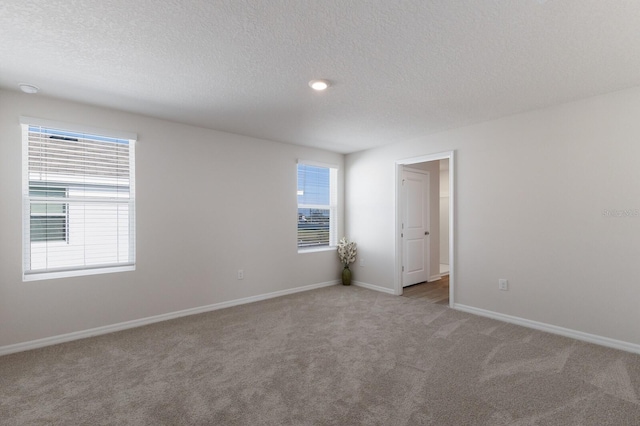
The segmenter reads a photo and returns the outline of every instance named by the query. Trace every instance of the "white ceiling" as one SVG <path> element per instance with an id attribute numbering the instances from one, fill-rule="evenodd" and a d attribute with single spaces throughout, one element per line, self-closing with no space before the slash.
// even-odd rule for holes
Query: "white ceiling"
<path id="1" fill-rule="evenodd" d="M 74 100 L 234 133 L 348 153 L 532 109 L 640 85 L 640 0 L 403 0 L 266 0 L 1 0 L 0 5 L 0 87 L 17 91 L 17 82 L 27 82 L 41 87 L 40 95 Z M 328 78 L 334 85 L 325 93 L 313 93 L 306 84 L 313 78 Z"/>

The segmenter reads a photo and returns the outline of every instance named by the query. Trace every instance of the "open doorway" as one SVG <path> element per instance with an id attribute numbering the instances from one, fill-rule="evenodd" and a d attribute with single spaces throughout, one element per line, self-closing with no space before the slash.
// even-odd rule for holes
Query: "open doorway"
<path id="1" fill-rule="evenodd" d="M 454 304 L 454 277 L 455 269 L 454 248 L 454 184 L 453 180 L 455 163 L 454 151 L 445 152 L 400 160 L 396 162 L 396 270 L 394 288 L 395 294 L 402 295 L 406 291 L 406 295 L 428 291 L 436 297 L 442 299 L 440 303 Z M 416 176 L 415 172 L 421 170 L 430 177 L 425 184 L 429 186 L 424 191 L 407 177 Z M 428 271 L 423 282 L 435 284 L 430 286 L 419 284 L 412 287 L 406 286 L 414 284 L 416 273 L 424 270 Z M 417 238 L 418 233 L 423 238 Z"/>

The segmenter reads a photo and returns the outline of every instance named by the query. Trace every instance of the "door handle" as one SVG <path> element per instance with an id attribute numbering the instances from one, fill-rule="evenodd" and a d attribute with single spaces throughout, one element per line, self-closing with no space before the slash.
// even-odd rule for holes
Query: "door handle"
<path id="1" fill-rule="evenodd" d="M 424 235 L 428 235 L 431 234 L 427 231 L 425 231 Z"/>

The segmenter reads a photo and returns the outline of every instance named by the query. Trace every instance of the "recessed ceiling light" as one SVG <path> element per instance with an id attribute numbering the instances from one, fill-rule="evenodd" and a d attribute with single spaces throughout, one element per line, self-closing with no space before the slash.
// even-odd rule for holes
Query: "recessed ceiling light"
<path id="1" fill-rule="evenodd" d="M 21 90 L 25 93 L 29 94 L 33 94 L 38 93 L 39 89 L 38 87 L 33 85 L 24 83 L 20 83 L 19 86 Z"/>
<path id="2" fill-rule="evenodd" d="M 312 80 L 309 82 L 309 86 L 313 89 L 317 91 L 322 91 L 327 89 L 330 85 L 329 81 L 325 80 Z"/>

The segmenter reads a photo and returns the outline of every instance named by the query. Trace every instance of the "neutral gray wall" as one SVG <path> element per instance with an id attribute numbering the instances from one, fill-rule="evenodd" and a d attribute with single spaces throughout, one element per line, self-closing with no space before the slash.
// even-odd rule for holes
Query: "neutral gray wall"
<path id="1" fill-rule="evenodd" d="M 461 304 L 640 345 L 640 217 L 605 217 L 603 210 L 640 209 L 640 87 L 614 93 L 445 132 L 414 140 L 348 155 L 346 159 L 347 220 L 350 234 L 367 253 L 368 263 L 358 271 L 360 281 L 392 290 L 394 283 L 395 231 L 395 164 L 397 160 L 456 150 L 455 175 L 455 301 Z M 510 291 L 498 291 L 498 278 L 509 278 Z"/>
<path id="2" fill-rule="evenodd" d="M 0 347 L 8 345 L 282 290 L 339 279 L 340 265 L 335 251 L 298 254 L 296 240 L 296 159 L 301 158 L 340 165 L 339 194 L 343 193 L 343 156 L 335 153 L 223 133 L 80 104 L 49 99 L 42 96 L 0 91 L 0 191 L 2 203 L 0 210 Z M 21 281 L 21 144 L 20 115 L 138 133 L 139 140 L 136 146 L 137 220 L 137 270 L 132 272 L 27 282 Z M 236 275 L 239 268 L 244 269 L 245 279 L 239 282 Z"/>

